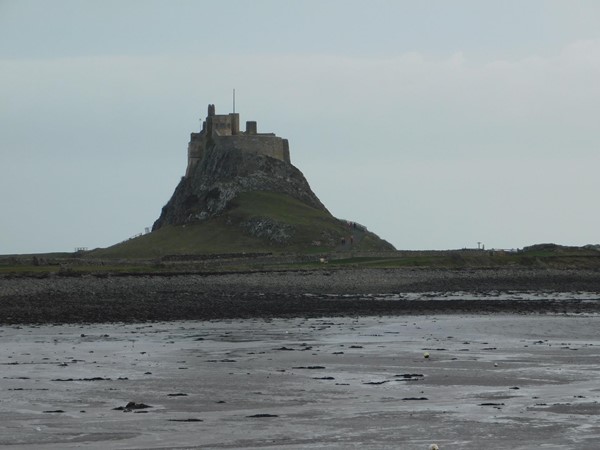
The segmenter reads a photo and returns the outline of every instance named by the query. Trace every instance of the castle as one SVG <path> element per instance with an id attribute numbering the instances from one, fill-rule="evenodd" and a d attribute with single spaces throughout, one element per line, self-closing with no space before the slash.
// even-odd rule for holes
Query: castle
<path id="1" fill-rule="evenodd" d="M 188 164 L 185 177 L 189 177 L 198 163 L 202 161 L 206 150 L 213 145 L 219 148 L 235 148 L 248 152 L 264 155 L 290 163 L 289 140 L 278 137 L 273 133 L 257 133 L 257 121 L 246 121 L 246 131 L 240 132 L 239 121 L 239 113 L 232 113 L 221 115 L 215 114 L 215 105 L 209 104 L 207 117 L 203 122 L 202 130 L 198 133 L 191 133 L 190 141 L 188 147 Z"/>

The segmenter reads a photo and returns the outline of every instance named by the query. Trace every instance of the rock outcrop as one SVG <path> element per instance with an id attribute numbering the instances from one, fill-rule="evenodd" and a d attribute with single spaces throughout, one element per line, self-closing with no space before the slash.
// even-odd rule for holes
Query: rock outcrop
<path id="1" fill-rule="evenodd" d="M 219 215 L 226 211 L 232 202 L 241 192 L 270 191 L 288 195 L 314 208 L 329 213 L 325 207 L 313 192 L 301 171 L 289 163 L 263 155 L 245 151 L 239 148 L 214 145 L 207 149 L 201 162 L 195 166 L 190 175 L 182 178 L 169 202 L 163 208 L 160 216 L 153 226 L 153 232 L 166 225 L 182 225 L 204 221 Z"/>
<path id="2" fill-rule="evenodd" d="M 213 105 L 209 105 L 208 114 L 200 132 L 191 133 L 188 149 L 188 165 L 184 176 L 153 226 L 151 233 L 128 240 L 107 249 L 104 254 L 116 257 L 148 257 L 152 256 L 276 252 L 308 253 L 394 250 L 393 246 L 358 224 L 335 218 L 312 191 L 302 172 L 291 163 L 288 140 L 271 133 L 258 133 L 256 122 L 246 122 L 246 131 L 240 131 L 238 113 L 216 115 Z"/>

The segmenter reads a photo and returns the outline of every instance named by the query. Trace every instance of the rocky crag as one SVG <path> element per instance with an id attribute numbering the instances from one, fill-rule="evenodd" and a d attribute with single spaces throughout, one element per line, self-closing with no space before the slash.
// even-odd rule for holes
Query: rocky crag
<path id="1" fill-rule="evenodd" d="M 272 252 L 315 253 L 337 251 L 379 251 L 394 250 L 393 246 L 356 223 L 335 219 L 311 189 L 302 172 L 291 163 L 288 141 L 271 133 L 258 133 L 256 121 L 247 122 L 245 132 L 239 129 L 239 113 L 216 115 L 214 105 L 209 105 L 208 114 L 200 132 L 192 132 L 188 148 L 188 165 L 184 176 L 153 226 L 152 232 L 97 253 L 101 256 L 138 257 L 174 255 L 214 254 L 244 252 Z"/>
<path id="2" fill-rule="evenodd" d="M 288 195 L 311 207 L 328 214 L 329 212 L 313 192 L 301 171 L 291 164 L 271 157 L 244 151 L 244 149 L 213 144 L 207 150 L 201 162 L 195 167 L 190 175 L 182 178 L 169 202 L 163 208 L 160 217 L 154 224 L 153 231 L 167 225 L 183 225 L 200 221 L 204 221 L 224 213 L 241 193 L 265 191 Z"/>
<path id="3" fill-rule="evenodd" d="M 301 171 L 291 164 L 288 141 L 269 133 L 258 133 L 256 122 L 246 122 L 246 131 L 239 131 L 239 114 L 216 115 L 214 105 L 209 105 L 208 114 L 199 133 L 192 133 L 188 149 L 188 165 L 185 176 L 181 180 L 169 202 L 165 205 L 159 218 L 154 224 L 153 231 L 157 231 L 166 226 L 186 226 L 224 218 L 224 226 L 237 228 L 238 232 L 265 242 L 282 246 L 293 244 L 309 247 L 320 246 L 334 248 L 342 243 L 359 244 L 365 234 L 365 229 L 352 230 L 349 237 L 345 223 L 334 218 L 313 192 Z M 393 249 L 393 247 L 370 232 L 366 241 L 374 250 Z M 273 194 L 268 201 L 272 203 L 265 205 L 264 192 Z M 255 197 L 259 192 L 262 196 L 262 202 Z M 306 216 L 313 217 L 307 223 Z"/>

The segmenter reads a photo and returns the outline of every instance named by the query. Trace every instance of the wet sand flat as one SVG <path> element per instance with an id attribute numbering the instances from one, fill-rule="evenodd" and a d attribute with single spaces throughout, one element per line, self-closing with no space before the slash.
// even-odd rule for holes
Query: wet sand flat
<path id="1" fill-rule="evenodd" d="M 0 406 L 0 447 L 5 448 L 62 449 L 223 448 L 427 449 L 434 442 L 442 449 L 595 449 L 600 435 L 600 332 L 598 315 L 441 315 L 250 319 L 125 324 L 0 326 L 1 401 Z"/>

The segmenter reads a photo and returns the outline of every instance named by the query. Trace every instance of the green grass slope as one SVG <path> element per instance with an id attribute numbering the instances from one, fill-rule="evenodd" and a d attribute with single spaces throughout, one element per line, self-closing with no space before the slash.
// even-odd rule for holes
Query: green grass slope
<path id="1" fill-rule="evenodd" d="M 166 226 L 149 234 L 132 239 L 105 249 L 94 250 L 88 255 L 105 258 L 150 258 L 168 255 L 179 255 L 270 252 L 275 253 L 317 253 L 335 250 L 346 251 L 372 251 L 392 249 L 389 244 L 367 231 L 349 229 L 347 225 L 330 214 L 307 205 L 285 194 L 259 191 L 243 193 L 231 202 L 231 206 L 225 213 L 202 222 L 181 226 Z M 250 220 L 265 218 L 292 230 L 290 239 L 283 243 L 277 243 L 263 237 L 252 236 L 247 229 L 242 225 Z M 351 248 L 349 242 L 343 247 L 339 245 L 343 237 L 347 238 L 354 233 L 355 238 Z"/>

